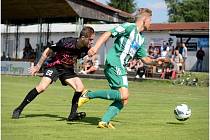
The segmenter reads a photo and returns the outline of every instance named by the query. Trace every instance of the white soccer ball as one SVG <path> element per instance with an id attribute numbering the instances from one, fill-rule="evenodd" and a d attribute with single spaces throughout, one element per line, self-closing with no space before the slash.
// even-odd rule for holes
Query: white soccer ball
<path id="1" fill-rule="evenodd" d="M 191 114 L 191 110 L 188 105 L 184 104 L 183 104 L 176 106 L 174 110 L 174 114 L 176 119 L 180 121 L 185 121 L 190 118 Z"/>

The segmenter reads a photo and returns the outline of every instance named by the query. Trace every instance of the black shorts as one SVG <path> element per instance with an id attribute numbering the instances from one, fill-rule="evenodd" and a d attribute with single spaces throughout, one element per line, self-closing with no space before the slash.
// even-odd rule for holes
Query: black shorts
<path id="1" fill-rule="evenodd" d="M 73 68 L 59 69 L 58 69 L 54 67 L 55 68 L 46 68 L 44 71 L 43 77 L 47 77 L 51 79 L 52 80 L 51 84 L 54 80 L 54 83 L 59 77 L 59 81 L 60 80 L 62 85 L 66 86 L 68 84 L 64 81 L 67 79 L 73 78 L 78 76 L 77 75 L 76 73 L 75 73 Z"/>

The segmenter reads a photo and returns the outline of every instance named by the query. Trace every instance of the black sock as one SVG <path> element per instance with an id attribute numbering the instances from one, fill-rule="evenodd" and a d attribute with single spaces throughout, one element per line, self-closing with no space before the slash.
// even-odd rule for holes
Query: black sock
<path id="1" fill-rule="evenodd" d="M 75 92 L 73 97 L 72 100 L 71 113 L 69 114 L 73 114 L 77 112 L 78 104 L 79 97 L 80 97 L 82 93 L 80 92 Z"/>
<path id="2" fill-rule="evenodd" d="M 35 88 L 31 90 L 26 96 L 22 102 L 19 106 L 18 109 L 23 110 L 25 106 L 31 102 L 31 101 L 35 99 L 35 97 L 39 94 L 36 89 L 37 88 Z"/>

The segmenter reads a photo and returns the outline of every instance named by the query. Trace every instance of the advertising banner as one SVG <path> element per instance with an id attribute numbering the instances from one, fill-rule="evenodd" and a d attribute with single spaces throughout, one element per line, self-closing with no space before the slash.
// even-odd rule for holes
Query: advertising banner
<path id="1" fill-rule="evenodd" d="M 14 61 L 1 61 L 1 74 L 5 74 L 18 75 L 29 75 L 28 70 L 28 69 L 31 65 L 31 62 Z"/>

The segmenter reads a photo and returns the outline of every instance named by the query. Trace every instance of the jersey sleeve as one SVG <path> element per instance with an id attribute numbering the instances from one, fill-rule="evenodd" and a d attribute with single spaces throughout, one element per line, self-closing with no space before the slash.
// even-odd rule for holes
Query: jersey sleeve
<path id="1" fill-rule="evenodd" d="M 142 45 L 137 51 L 134 57 L 135 58 L 139 58 L 137 59 L 143 58 L 148 56 L 148 53 L 144 45 Z"/>
<path id="2" fill-rule="evenodd" d="M 130 23 L 126 23 L 119 25 L 116 27 L 110 30 L 111 34 L 112 37 L 116 37 L 129 35 L 132 30 L 134 27 L 134 25 Z"/>

